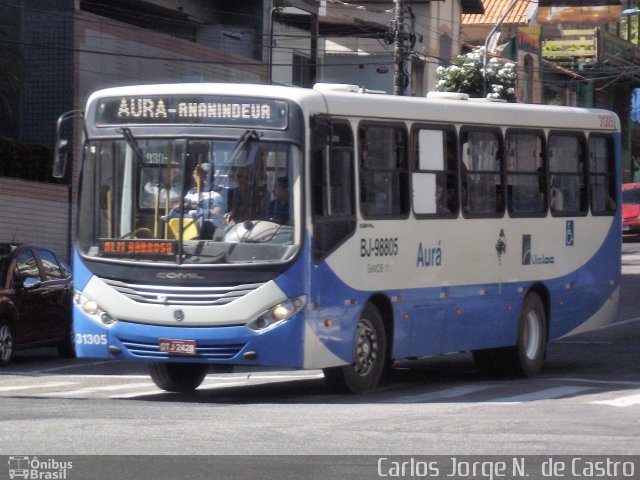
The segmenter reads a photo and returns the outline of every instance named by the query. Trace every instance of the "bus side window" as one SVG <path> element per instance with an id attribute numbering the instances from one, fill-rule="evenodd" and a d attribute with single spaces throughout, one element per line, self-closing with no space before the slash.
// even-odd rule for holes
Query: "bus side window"
<path id="1" fill-rule="evenodd" d="M 586 172 L 584 156 L 584 138 L 581 133 L 551 132 L 548 139 L 549 151 L 550 191 L 550 207 L 553 214 L 557 216 L 572 216 L 586 213 L 588 207 L 587 203 Z"/>
<path id="2" fill-rule="evenodd" d="M 440 216 L 449 217 L 458 212 L 457 169 L 457 162 L 455 132 L 454 128 L 418 127 L 412 134 L 413 153 L 412 196 L 414 213 L 418 216 Z"/>
<path id="3" fill-rule="evenodd" d="M 616 208 L 616 189 L 615 170 L 613 140 L 610 136 L 598 135 L 591 135 L 588 142 L 589 148 L 589 185 L 591 210 L 594 215 L 612 215 Z"/>
<path id="4" fill-rule="evenodd" d="M 314 261 L 320 262 L 355 232 L 356 222 L 355 212 L 354 145 L 351 127 L 346 123 L 331 121 L 325 118 L 320 117 L 313 120 L 311 170 L 313 191 L 312 196 L 312 206 L 314 230 L 313 247 Z"/>
<path id="5" fill-rule="evenodd" d="M 461 132 L 462 154 L 461 175 L 463 203 L 463 211 L 468 215 L 476 217 L 496 217 L 503 213 L 504 206 L 504 194 L 502 180 L 502 157 L 501 136 L 497 130 L 481 129 L 472 129 L 464 126 Z"/>
<path id="6" fill-rule="evenodd" d="M 507 203 L 509 213 L 513 216 L 543 216 L 546 211 L 546 164 L 544 154 L 544 135 L 542 131 L 530 132 L 516 130 L 506 132 L 506 159 L 508 194 Z"/>
<path id="7" fill-rule="evenodd" d="M 403 126 L 373 124 L 369 125 L 363 124 L 359 129 L 360 161 L 360 206 L 362 214 L 365 218 L 377 218 L 406 216 L 409 210 L 408 185 L 407 136 Z"/>

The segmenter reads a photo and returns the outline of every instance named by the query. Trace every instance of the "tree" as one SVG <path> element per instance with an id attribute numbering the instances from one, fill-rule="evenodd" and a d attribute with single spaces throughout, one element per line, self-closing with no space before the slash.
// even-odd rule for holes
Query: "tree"
<path id="1" fill-rule="evenodd" d="M 484 46 L 465 54 L 457 56 L 454 64 L 446 68 L 441 66 L 437 68 L 436 73 L 437 82 L 436 90 L 442 92 L 455 92 L 466 93 L 473 97 L 484 97 L 485 80 L 483 78 L 483 56 Z M 515 95 L 516 71 L 515 64 L 508 62 L 504 63 L 492 57 L 487 63 L 486 80 L 486 97 L 506 100 L 512 103 L 516 101 Z"/>

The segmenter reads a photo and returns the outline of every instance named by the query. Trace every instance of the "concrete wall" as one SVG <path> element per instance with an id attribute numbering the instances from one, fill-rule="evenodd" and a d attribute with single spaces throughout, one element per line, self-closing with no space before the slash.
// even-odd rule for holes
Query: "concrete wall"
<path id="1" fill-rule="evenodd" d="M 16 179 L 4 177 L 0 177 L 0 212 L 2 212 L 0 234 L 0 242 L 32 243 L 52 248 L 64 258 L 68 260 L 68 237 L 69 233 L 68 202 L 68 187 L 64 186 Z"/>

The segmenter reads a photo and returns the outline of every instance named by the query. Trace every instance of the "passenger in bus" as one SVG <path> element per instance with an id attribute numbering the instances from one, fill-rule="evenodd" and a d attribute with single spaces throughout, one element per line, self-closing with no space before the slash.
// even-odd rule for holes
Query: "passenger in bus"
<path id="1" fill-rule="evenodd" d="M 232 224 L 252 220 L 266 219 L 269 199 L 268 191 L 265 186 L 253 172 L 262 172 L 264 171 L 260 165 L 254 164 L 251 169 L 246 166 L 238 166 L 232 167 L 230 178 L 234 187 L 228 191 L 228 213 L 225 217 L 227 224 Z"/>
<path id="2" fill-rule="evenodd" d="M 210 163 L 202 163 L 197 165 L 193 173 L 193 178 L 195 186 L 189 190 L 185 196 L 185 202 L 191 206 L 190 215 L 199 218 L 200 234 L 200 239 L 211 239 L 216 229 L 224 229 L 225 225 L 224 216 L 226 212 L 226 203 L 223 197 L 220 193 L 220 188 L 215 185 L 215 178 L 210 177 Z"/>
<path id="3" fill-rule="evenodd" d="M 193 174 L 193 186 L 185 195 L 182 210 L 187 212 L 190 217 L 198 220 L 199 234 L 199 239 L 211 239 L 216 229 L 224 229 L 225 225 L 224 214 L 225 216 L 226 204 L 224 199 L 215 185 L 214 179 L 209 179 L 210 164 L 206 163 L 201 163 L 195 167 Z M 161 218 L 166 221 L 180 216 L 180 204 L 173 207 L 167 216 Z"/>
<path id="4" fill-rule="evenodd" d="M 553 211 L 562 211 L 564 207 L 564 195 L 562 191 L 559 187 L 556 179 L 552 177 L 551 181 L 550 196 L 550 206 Z"/>
<path id="5" fill-rule="evenodd" d="M 148 206 L 152 206 L 158 203 L 162 209 L 167 202 L 167 195 L 169 204 L 173 208 L 179 206 L 182 189 L 182 170 L 179 164 L 172 164 L 162 168 L 157 175 L 157 179 L 147 181 L 144 185 L 144 191 L 148 198 L 142 200 L 143 205 Z"/>
<path id="6" fill-rule="evenodd" d="M 280 224 L 285 225 L 289 223 L 289 203 L 288 180 L 286 177 L 278 177 L 274 183 L 273 193 L 274 199 L 270 202 L 268 210 L 268 217 L 270 221 Z"/>
<path id="7" fill-rule="evenodd" d="M 436 197 L 436 213 L 451 213 L 451 211 L 447 205 L 447 196 L 445 193 L 445 189 L 442 181 L 438 180 L 436 184 L 435 199 Z"/>

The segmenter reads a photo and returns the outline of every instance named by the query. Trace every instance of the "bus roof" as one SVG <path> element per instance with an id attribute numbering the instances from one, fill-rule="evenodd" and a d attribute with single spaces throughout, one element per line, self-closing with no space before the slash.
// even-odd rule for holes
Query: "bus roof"
<path id="1" fill-rule="evenodd" d="M 431 97 L 406 97 L 383 94 L 377 92 L 370 93 L 354 85 L 330 84 L 319 84 L 314 89 L 270 85 L 217 83 L 185 83 L 173 84 L 137 85 L 117 87 L 96 91 L 88 98 L 87 107 L 99 98 L 110 97 L 152 95 L 209 95 L 250 96 L 256 98 L 273 98 L 288 99 L 300 105 L 308 114 L 329 113 L 337 116 L 369 118 L 383 118 L 389 120 L 458 123 L 520 127 L 578 129 L 620 131 L 619 117 L 613 112 L 601 109 L 499 102 L 482 99 L 465 99 L 464 95 L 454 94 Z"/>

